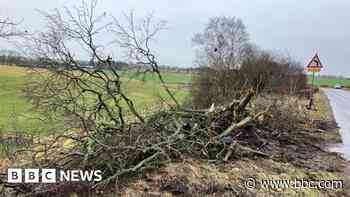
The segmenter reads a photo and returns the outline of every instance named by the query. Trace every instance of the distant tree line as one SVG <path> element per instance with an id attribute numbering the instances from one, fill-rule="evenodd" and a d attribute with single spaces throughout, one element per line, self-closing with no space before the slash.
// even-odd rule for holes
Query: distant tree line
<path id="1" fill-rule="evenodd" d="M 7 65 L 14 65 L 12 64 L 20 65 L 26 62 L 27 60 L 27 59 L 21 56 L 18 52 L 10 50 L 1 50 L 0 53 L 0 64 Z"/>
<path id="2" fill-rule="evenodd" d="M 33 67 L 44 68 L 48 67 L 52 60 L 46 60 L 42 58 L 33 59 L 35 58 L 29 58 L 22 56 L 19 52 L 12 50 L 0 50 L 0 65 L 12 65 L 24 67 Z M 133 70 L 142 71 L 146 69 L 144 65 L 127 62 L 111 60 L 111 67 L 121 70 Z M 160 69 L 164 72 L 187 73 L 192 73 L 198 71 L 198 68 L 189 67 L 189 68 L 178 67 L 174 66 L 170 66 L 160 65 Z M 105 67 L 108 69 L 105 65 L 99 64 L 97 62 L 93 62 L 84 60 L 79 60 L 79 65 L 86 68 L 101 68 Z"/>
<path id="3" fill-rule="evenodd" d="M 12 65 L 26 67 L 37 67 L 42 68 L 49 67 L 49 64 L 52 64 L 52 60 L 50 59 L 45 60 L 45 58 L 30 58 L 22 56 L 19 52 L 12 50 L 0 50 L 0 64 L 5 65 Z M 131 65 L 125 62 L 119 61 L 112 61 L 111 59 L 111 66 L 115 68 L 124 69 L 129 67 L 133 67 Z M 92 68 L 99 68 L 104 67 L 104 65 L 94 64 L 89 61 L 79 60 L 80 65 L 81 67 Z"/>

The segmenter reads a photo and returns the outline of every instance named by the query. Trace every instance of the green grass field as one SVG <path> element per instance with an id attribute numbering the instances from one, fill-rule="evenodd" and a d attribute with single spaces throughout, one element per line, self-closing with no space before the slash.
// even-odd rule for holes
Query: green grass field
<path id="1" fill-rule="evenodd" d="M 19 131 L 34 132 L 41 129 L 44 126 L 40 124 L 40 121 L 36 120 L 37 114 L 30 112 L 31 106 L 21 94 L 21 90 L 25 82 L 25 76 L 26 72 L 22 68 L 1 66 L 0 69 L 0 131 L 5 132 Z"/>
<path id="2" fill-rule="evenodd" d="M 56 121 L 50 123 L 39 121 L 40 115 L 31 110 L 32 106 L 22 95 L 22 90 L 26 82 L 26 77 L 27 72 L 24 68 L 12 66 L 0 66 L 0 132 L 22 132 L 38 134 L 39 133 L 46 133 L 61 127 L 61 123 Z M 124 89 L 129 97 L 134 100 L 137 108 L 141 113 L 146 113 L 160 107 L 158 104 L 160 103 L 159 96 L 167 97 L 165 91 L 161 88 L 156 75 L 149 73 L 145 75 L 129 71 L 121 71 L 120 73 L 124 81 L 129 82 L 124 84 Z M 189 94 L 188 89 L 181 85 L 191 83 L 191 74 L 173 73 L 165 73 L 163 76 L 165 80 L 173 91 L 180 102 L 185 100 Z M 350 80 L 336 80 L 319 78 L 315 80 L 315 84 L 319 86 L 327 86 L 332 87 L 338 83 L 342 85 L 350 87 Z"/>
<path id="3" fill-rule="evenodd" d="M 334 79 L 324 79 L 320 78 L 322 79 L 316 79 L 315 81 L 315 85 L 320 86 L 326 86 L 333 87 L 337 84 L 338 84 L 342 85 L 346 87 L 350 87 L 350 80 L 346 80 L 344 79 L 340 80 Z"/>
<path id="4" fill-rule="evenodd" d="M 169 73 L 171 72 L 167 73 L 163 76 L 165 81 L 169 84 L 180 84 L 187 83 L 185 84 L 191 83 L 191 76 L 190 74 L 180 73 Z M 158 81 L 158 76 L 155 74 L 149 73 L 145 74 L 141 72 L 136 72 L 122 71 L 120 72 L 122 76 L 127 78 L 136 79 L 143 81 Z"/>
<path id="5" fill-rule="evenodd" d="M 22 95 L 22 90 L 26 82 L 26 77 L 27 71 L 23 68 L 12 66 L 0 66 L 0 132 L 23 132 L 36 134 L 49 132 L 55 128 L 59 128 L 61 123 L 58 122 L 46 123 L 39 121 L 40 115 L 31 110 L 32 106 Z M 151 74 L 147 74 L 144 78 L 142 75 L 136 75 L 131 72 L 124 71 L 121 74 L 128 83 L 125 83 L 124 89 L 129 97 L 134 100 L 137 108 L 142 113 L 146 113 L 152 110 L 160 103 L 159 96 L 166 97 L 166 93 L 161 87 L 155 75 Z M 165 73 L 164 78 L 171 88 L 180 102 L 184 101 L 188 96 L 188 90 L 177 84 L 182 83 L 189 83 L 191 79 L 191 76 L 187 74 L 169 73 Z"/>

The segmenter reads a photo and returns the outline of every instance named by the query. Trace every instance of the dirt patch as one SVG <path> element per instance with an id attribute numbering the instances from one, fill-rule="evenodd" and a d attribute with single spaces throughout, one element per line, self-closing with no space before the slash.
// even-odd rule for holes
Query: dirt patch
<path id="1" fill-rule="evenodd" d="M 228 164 L 218 165 L 206 162 L 188 160 L 184 162 L 170 164 L 154 173 L 147 173 L 141 178 L 131 183 L 126 187 L 120 188 L 117 195 L 124 196 L 346 196 L 347 191 L 343 189 L 335 190 L 299 189 L 270 189 L 264 188 L 260 185 L 256 184 L 256 188 L 247 188 L 247 181 L 254 180 L 258 183 L 260 181 L 273 179 L 274 180 L 292 180 L 296 179 L 313 180 L 339 180 L 341 177 L 333 173 L 325 171 L 315 171 L 298 167 L 289 163 L 283 163 L 268 159 L 259 159 L 255 160 L 247 159 L 243 159 Z"/>

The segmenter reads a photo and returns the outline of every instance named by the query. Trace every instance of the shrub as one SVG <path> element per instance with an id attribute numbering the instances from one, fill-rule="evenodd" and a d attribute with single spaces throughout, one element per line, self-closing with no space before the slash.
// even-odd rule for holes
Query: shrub
<path id="1" fill-rule="evenodd" d="M 190 90 L 192 98 L 192 103 L 195 108 L 205 108 L 209 107 L 213 103 L 224 103 L 229 102 L 236 98 L 237 98 L 237 94 L 239 89 L 244 85 L 240 73 L 236 70 L 216 70 L 209 68 L 201 68 L 198 74 L 194 75 L 193 76 L 191 89 Z"/>
<path id="2" fill-rule="evenodd" d="M 239 69 L 214 69 L 207 67 L 200 68 L 198 73 L 194 76 L 191 91 L 193 105 L 197 108 L 209 107 L 212 103 L 221 104 L 229 102 L 236 98 L 241 92 L 250 89 L 254 90 L 257 94 L 264 93 L 275 93 L 283 95 L 294 95 L 299 94 L 307 88 L 307 77 L 300 65 L 288 58 L 276 58 L 271 53 L 263 52 L 256 52 L 245 59 Z"/>
<path id="3" fill-rule="evenodd" d="M 246 80 L 249 87 L 253 89 L 259 93 L 263 91 L 276 93 L 283 94 L 296 94 L 307 87 L 307 77 L 302 66 L 298 63 L 287 57 L 279 57 L 272 54 L 268 52 L 263 51 L 259 52 L 259 51 L 251 54 L 243 63 L 240 69 L 240 73 L 244 76 L 244 80 Z"/>

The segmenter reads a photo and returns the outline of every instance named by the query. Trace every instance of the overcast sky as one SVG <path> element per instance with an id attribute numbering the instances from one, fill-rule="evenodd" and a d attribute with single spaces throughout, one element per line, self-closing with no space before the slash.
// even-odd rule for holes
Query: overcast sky
<path id="1" fill-rule="evenodd" d="M 195 0 L 99 0 L 99 9 L 119 17 L 123 11 L 134 10 L 136 15 L 141 16 L 148 12 L 154 11 L 157 17 L 168 21 L 169 29 L 161 33 L 158 39 L 157 48 L 160 58 L 161 64 L 183 66 L 193 66 L 194 51 L 191 42 L 194 34 L 202 31 L 211 16 L 235 16 L 241 18 L 247 26 L 252 41 L 262 48 L 288 54 L 302 63 L 307 64 L 317 50 L 325 67 L 323 74 L 333 74 L 350 76 L 350 48 L 349 44 L 350 38 L 350 0 L 309 0 L 305 1 L 293 0 Z M 23 19 L 23 27 L 30 29 L 37 29 L 43 26 L 44 22 L 36 9 L 45 10 L 78 4 L 81 0 L 0 0 L 0 16 L 5 16 L 19 20 Z M 9 46 L 0 40 L 0 48 Z"/>

